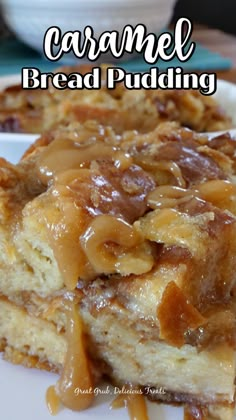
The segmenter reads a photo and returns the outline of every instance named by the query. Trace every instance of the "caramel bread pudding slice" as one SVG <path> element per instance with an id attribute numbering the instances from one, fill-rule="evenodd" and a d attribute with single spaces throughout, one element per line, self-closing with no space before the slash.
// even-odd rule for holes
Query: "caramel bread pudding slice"
<path id="1" fill-rule="evenodd" d="M 178 129 L 174 124 L 165 124 L 148 134 L 125 132 L 119 136 L 110 128 L 100 126 L 94 123 L 75 125 L 46 134 L 31 147 L 18 165 L 13 166 L 2 159 L 0 173 L 1 196 L 0 231 L 0 334 L 1 346 L 5 359 L 28 366 L 52 370 L 60 374 L 54 393 L 64 405 L 75 410 L 84 409 L 92 403 L 92 396 L 75 395 L 75 389 L 87 389 L 97 384 L 101 377 L 105 376 L 118 386 L 128 385 L 142 390 L 151 399 L 167 403 L 180 403 L 186 406 L 185 418 L 231 420 L 233 415 L 235 387 L 235 304 L 236 256 L 236 190 L 233 182 L 234 172 L 233 159 L 205 138 L 185 129 Z M 165 390 L 164 394 L 146 391 L 161 388 Z"/>
<path id="2" fill-rule="evenodd" d="M 106 88 L 106 66 L 102 66 L 101 89 L 97 90 L 75 90 L 65 89 L 60 91 L 51 86 L 46 90 L 23 90 L 20 85 L 10 87 L 0 94 L 0 131 L 13 132 L 41 133 L 46 130 L 54 128 L 61 124 L 67 124 L 75 121 L 84 122 L 88 120 L 94 120 L 101 124 L 111 126 L 117 133 L 121 133 L 125 130 L 135 129 L 141 132 L 149 132 L 162 122 L 169 121 L 176 121 L 181 125 L 200 132 L 208 132 L 228 129 L 232 127 L 232 122 L 217 102 L 211 97 L 201 95 L 198 91 L 190 90 L 128 90 L 120 82 L 113 91 Z M 65 73 L 78 72 L 83 75 L 93 69 L 88 66 L 79 66 L 59 69 Z"/>

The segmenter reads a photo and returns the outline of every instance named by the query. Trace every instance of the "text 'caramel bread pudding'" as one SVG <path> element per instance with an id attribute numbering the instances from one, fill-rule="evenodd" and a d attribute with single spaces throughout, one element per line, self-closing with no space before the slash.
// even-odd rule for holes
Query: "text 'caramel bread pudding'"
<path id="1" fill-rule="evenodd" d="M 235 141 L 227 135 L 211 140 L 170 123 L 162 124 L 148 135 L 129 130 L 118 135 L 112 129 L 92 122 L 78 123 L 44 134 L 26 153 L 19 164 L 13 165 L 1 158 L 0 173 L 0 328 L 1 349 L 6 360 L 59 373 L 58 383 L 46 393 L 52 411 L 59 402 L 72 410 L 81 410 L 93 404 L 93 395 L 75 395 L 75 389 L 85 390 L 96 386 L 104 376 L 117 386 L 135 390 L 165 388 L 165 393 L 151 393 L 147 397 L 160 402 L 185 405 L 185 419 L 205 419 L 233 420 L 235 385 L 235 345 L 236 224 Z M 126 404 L 135 419 L 147 419 L 143 394 L 130 393 L 116 404 Z"/>
<path id="2" fill-rule="evenodd" d="M 117 133 L 121 133 L 125 130 L 137 129 L 141 132 L 147 132 L 155 129 L 158 124 L 168 121 L 176 121 L 182 126 L 188 127 L 199 132 L 211 132 L 228 129 L 232 127 L 231 119 L 225 113 L 219 104 L 211 96 L 204 96 L 196 90 L 129 90 L 120 82 L 115 89 L 109 90 L 106 85 L 106 66 L 101 66 L 102 87 L 98 90 L 72 90 L 68 89 L 58 90 L 52 86 L 46 90 L 23 90 L 20 85 L 10 87 L 0 94 L 0 131 L 12 132 L 40 133 L 50 129 L 73 122 L 84 122 L 88 120 L 95 120 L 101 124 L 110 125 Z M 59 69 L 66 73 L 73 73 L 77 71 L 82 75 L 92 70 L 92 66 L 79 66 L 77 67 L 66 67 Z"/>

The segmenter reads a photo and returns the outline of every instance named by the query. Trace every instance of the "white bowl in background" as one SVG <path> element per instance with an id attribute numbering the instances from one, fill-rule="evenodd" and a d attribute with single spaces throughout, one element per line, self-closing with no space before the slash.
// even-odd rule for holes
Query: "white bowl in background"
<path id="1" fill-rule="evenodd" d="M 88 25 L 92 26 L 96 37 L 105 31 L 110 31 L 115 30 L 122 33 L 124 26 L 129 24 L 135 26 L 140 23 L 145 24 L 149 32 L 157 32 L 163 29 L 169 22 L 173 10 L 174 0 L 85 0 L 38 0 L 34 2 L 33 0 L 1 0 L 4 17 L 8 25 L 17 36 L 24 42 L 42 53 L 43 51 L 43 41 L 44 35 L 47 29 L 52 26 L 58 26 L 62 32 L 77 30 L 83 32 L 84 27 Z"/>

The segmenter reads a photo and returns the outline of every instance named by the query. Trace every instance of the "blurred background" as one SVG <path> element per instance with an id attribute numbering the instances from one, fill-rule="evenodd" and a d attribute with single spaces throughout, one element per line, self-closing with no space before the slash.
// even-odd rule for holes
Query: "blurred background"
<path id="1" fill-rule="evenodd" d="M 236 25 L 235 20 L 236 4 L 236 0 L 177 0 L 171 8 L 171 18 L 168 23 L 175 23 L 177 19 L 184 16 L 189 18 L 196 23 L 219 29 L 232 34 L 236 35 Z M 4 21 L 2 7 L 2 0 L 0 0 L 0 36 L 9 35 L 9 29 Z M 158 0 L 156 2 L 158 6 Z"/>
<path id="2" fill-rule="evenodd" d="M 210 27 L 222 30 L 229 33 L 236 35 L 236 26 L 235 22 L 236 4 L 236 0 L 178 0 L 175 4 L 172 18 L 172 22 L 174 22 L 180 17 L 185 16 L 190 18 L 196 23 L 209 26 Z"/>
<path id="3" fill-rule="evenodd" d="M 38 67 L 43 71 L 52 71 L 52 63 L 46 61 L 42 54 L 43 38 L 45 31 L 51 26 L 59 26 L 63 32 L 70 30 L 83 30 L 84 26 L 91 25 L 94 29 L 96 36 L 100 35 L 105 30 L 114 30 L 121 31 L 125 25 L 130 24 L 134 26 L 140 23 L 145 24 L 149 32 L 154 32 L 158 34 L 167 28 L 173 28 L 174 23 L 181 17 L 189 17 L 194 23 L 193 40 L 198 43 L 195 55 L 188 63 L 184 63 L 184 69 L 193 71 L 212 70 L 219 72 L 224 72 L 223 77 L 236 82 L 236 26 L 235 22 L 236 0 L 85 0 L 36 0 L 0 0 L 0 75 L 19 73 L 22 67 Z M 147 66 L 142 58 L 130 57 L 130 62 L 122 64 L 125 69 L 133 71 L 147 71 Z M 73 64 L 72 56 L 65 57 L 65 63 Z M 158 61 L 158 67 L 162 69 L 166 68 L 166 63 Z M 183 64 L 176 61 L 167 64 L 174 67 Z M 112 61 L 111 57 L 105 56 L 103 61 Z"/>
<path id="4" fill-rule="evenodd" d="M 0 1 L 0 39 L 4 36 L 5 36 L 9 35 L 9 30 L 6 25 L 4 20 L 3 15 L 1 3 Z"/>

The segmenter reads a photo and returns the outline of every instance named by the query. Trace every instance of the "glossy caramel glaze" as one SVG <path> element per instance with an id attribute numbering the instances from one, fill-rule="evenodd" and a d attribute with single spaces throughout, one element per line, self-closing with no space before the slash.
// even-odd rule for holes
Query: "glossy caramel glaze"
<path id="1" fill-rule="evenodd" d="M 46 401 L 48 409 L 51 415 L 55 415 L 58 414 L 60 406 L 60 399 L 56 392 L 55 386 L 51 386 L 47 389 L 46 396 Z"/>
<path id="2" fill-rule="evenodd" d="M 82 322 L 78 310 L 78 306 L 67 301 L 65 304 L 67 316 L 67 328 L 66 330 L 68 346 L 63 369 L 59 380 L 56 386 L 56 392 L 64 406 L 76 411 L 80 411 L 86 409 L 92 404 L 94 397 L 94 393 L 87 393 L 86 391 L 93 388 L 93 379 L 90 370 L 88 357 L 87 357 L 86 353 Z M 80 392 L 76 393 L 76 389 L 80 389 Z"/>
<path id="3" fill-rule="evenodd" d="M 38 161 L 38 170 L 40 181 L 50 186 L 48 192 L 58 209 L 58 218 L 51 220 L 49 216 L 46 220 L 51 244 L 68 289 L 73 290 L 79 278 L 91 280 L 102 273 L 111 274 L 118 272 L 126 275 L 131 273 L 140 274 L 150 270 L 153 264 L 152 251 L 151 247 L 135 230 L 132 223 L 147 211 L 147 193 L 154 188 L 155 184 L 151 177 L 141 168 L 132 163 L 132 158 L 118 148 L 97 142 L 96 144 L 92 138 L 91 144 L 86 145 L 70 141 L 54 141 L 40 155 Z M 128 260 L 132 258 L 141 264 L 128 264 Z M 106 251 L 107 244 L 111 245 Z"/>
<path id="4" fill-rule="evenodd" d="M 181 348 L 185 343 L 185 334 L 188 330 L 197 328 L 205 323 L 206 321 L 202 315 L 197 310 L 188 300 L 184 295 L 180 288 L 172 281 L 167 286 L 165 290 L 160 304 L 157 309 L 157 315 L 160 322 L 160 337 L 169 344 Z"/>
<path id="5" fill-rule="evenodd" d="M 230 304 L 235 289 L 232 277 L 224 277 L 228 269 L 227 264 L 234 259 L 234 234 L 236 192 L 232 176 L 232 166 L 219 150 L 209 151 L 209 146 L 186 130 L 169 129 L 143 136 L 134 131 L 118 137 L 108 130 L 88 126 L 74 130 L 69 136 L 66 130 L 55 138 L 53 134 L 29 153 L 20 165 L 25 165 L 33 159 L 38 185 L 44 193 L 39 197 L 40 209 L 40 222 L 45 224 L 49 242 L 64 280 L 65 289 L 71 291 L 73 297 L 81 284 L 92 289 L 94 280 L 102 279 L 104 288 L 117 284 L 116 295 L 123 289 L 121 305 L 125 308 L 128 287 L 136 293 L 142 294 L 145 285 L 153 280 L 158 266 L 166 269 L 183 267 L 183 284 L 176 284 L 174 276 L 165 287 L 159 305 L 154 302 L 153 328 L 157 338 L 163 340 L 168 344 L 179 348 L 186 344 L 194 345 L 201 350 L 208 347 L 213 335 L 218 338 L 214 344 L 222 342 L 235 346 L 232 336 L 234 331 L 235 309 Z M 83 392 L 95 386 L 87 350 L 77 300 L 64 302 L 63 310 L 67 318 L 66 334 L 68 346 L 63 371 L 55 389 L 50 388 L 47 395 L 49 409 L 54 413 L 57 409 L 58 397 L 62 404 L 74 410 L 83 410 L 93 404 L 93 393 Z M 119 396 L 114 406 L 127 405 L 131 418 L 143 420 L 148 419 L 143 395 Z M 210 247 L 215 246 L 215 255 L 218 251 L 216 239 L 224 235 L 226 246 L 217 257 L 221 264 L 217 273 L 212 268 L 215 262 Z M 206 272 L 208 254 L 212 258 L 211 265 L 212 272 Z M 138 286 L 132 289 L 132 283 L 137 282 Z M 187 415 L 192 415 L 193 410 L 188 409 Z M 75 389 L 80 389 L 81 393 L 75 394 Z"/>
<path id="6" fill-rule="evenodd" d="M 121 407 L 126 407 L 128 411 L 130 420 L 148 420 L 149 418 L 148 416 L 146 403 L 145 398 L 141 391 L 137 389 L 131 388 L 127 390 L 127 394 L 121 394 L 112 401 L 111 407 L 114 409 L 123 408 Z M 128 393 L 130 390 L 130 394 Z"/>

